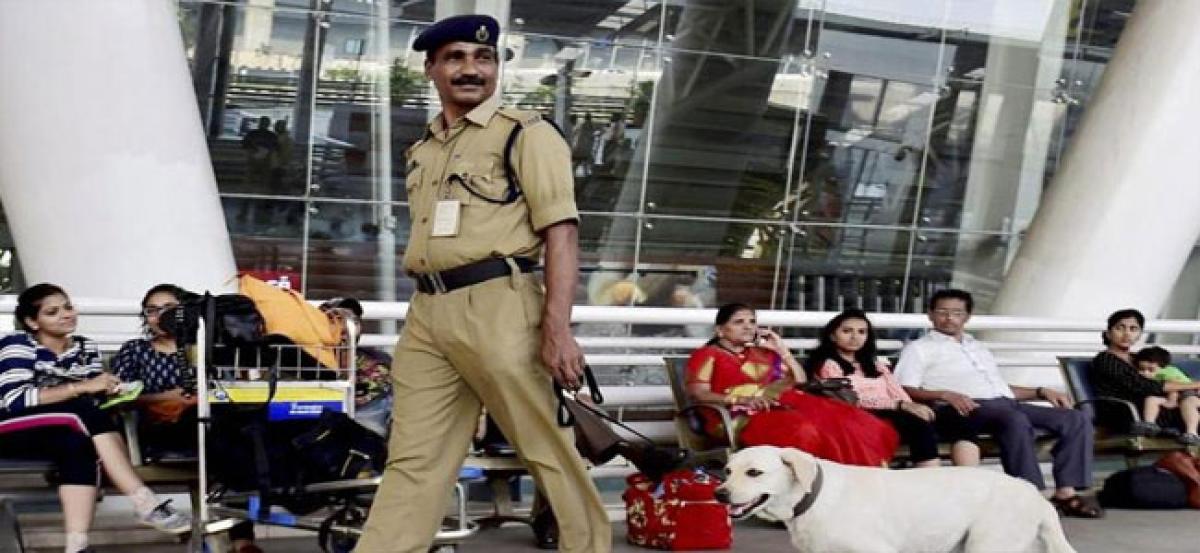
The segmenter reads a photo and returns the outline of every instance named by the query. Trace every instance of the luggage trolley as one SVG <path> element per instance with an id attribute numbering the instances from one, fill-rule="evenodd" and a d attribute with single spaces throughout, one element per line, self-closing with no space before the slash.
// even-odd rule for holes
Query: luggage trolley
<path id="1" fill-rule="evenodd" d="M 262 354 L 243 357 L 235 347 L 232 366 L 212 365 L 214 345 L 208 342 L 205 321 L 201 318 L 197 331 L 195 361 L 197 369 L 199 479 L 193 531 L 189 551 L 204 552 L 203 536 L 226 531 L 237 520 L 316 531 L 327 551 L 350 551 L 361 533 L 367 507 L 381 480 L 377 477 L 324 482 L 305 485 L 293 491 L 324 505 L 310 515 L 297 515 L 278 509 L 260 513 L 261 499 L 256 492 L 213 491 L 210 481 L 207 436 L 214 412 L 213 404 L 265 404 L 268 420 L 285 420 L 289 418 L 315 418 L 325 409 L 343 412 L 352 417 L 355 409 L 356 338 L 359 330 L 353 320 L 346 320 L 345 345 L 319 347 L 337 359 L 337 367 L 330 368 L 306 361 L 302 346 L 291 344 L 270 344 L 273 362 L 264 367 Z M 453 551 L 458 544 L 477 533 L 479 526 L 468 518 L 464 482 L 483 478 L 482 469 L 468 467 L 461 471 L 455 487 L 454 516 L 448 517 L 434 540 L 434 550 Z M 270 394 L 271 372 L 275 377 L 275 394 Z"/>

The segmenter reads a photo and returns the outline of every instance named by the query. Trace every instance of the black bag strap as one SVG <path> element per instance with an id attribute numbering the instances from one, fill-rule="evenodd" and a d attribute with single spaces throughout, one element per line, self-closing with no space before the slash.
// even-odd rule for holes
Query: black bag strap
<path id="1" fill-rule="evenodd" d="M 554 381 L 554 391 L 559 403 L 558 406 L 557 421 L 560 427 L 568 427 L 574 424 L 573 419 L 565 403 L 566 399 L 565 390 L 557 381 Z M 592 398 L 594 403 L 598 405 L 604 403 L 604 398 L 595 377 L 594 373 L 588 364 L 583 366 L 583 375 L 589 394 Z"/>
<path id="2" fill-rule="evenodd" d="M 648 444 L 655 445 L 654 441 L 596 406 L 603 403 L 603 397 L 593 372 L 589 365 L 584 365 L 584 377 L 589 393 L 593 397 L 594 402 L 579 401 L 570 397 L 564 388 L 559 385 L 556 380 L 554 384 L 555 392 L 559 402 L 558 411 L 558 424 L 562 427 L 568 427 L 573 425 L 574 421 L 566 404 L 567 401 L 573 401 L 579 406 L 610 423 L 615 425 L 636 436 Z"/>
<path id="3" fill-rule="evenodd" d="M 507 137 L 504 148 L 503 162 L 508 184 L 504 197 L 500 199 L 492 198 L 474 189 L 467 180 L 458 175 L 452 175 L 450 178 L 458 181 L 467 192 L 480 199 L 487 202 L 500 205 L 507 205 L 516 201 L 523 194 L 520 182 L 512 163 L 512 153 L 514 149 L 516 140 L 525 126 L 525 122 L 517 122 L 512 129 Z M 549 124 L 566 140 L 565 135 L 560 127 L 549 117 L 542 114 L 541 119 Z"/>

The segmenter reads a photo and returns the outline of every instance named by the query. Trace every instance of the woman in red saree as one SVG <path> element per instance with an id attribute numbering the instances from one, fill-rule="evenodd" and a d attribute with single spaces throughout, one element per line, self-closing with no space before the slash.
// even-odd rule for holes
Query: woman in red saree
<path id="1" fill-rule="evenodd" d="M 893 454 L 898 443 L 898 436 L 891 427 L 860 409 L 839 401 L 811 395 L 794 389 L 794 384 L 805 381 L 805 374 L 776 332 L 758 328 L 754 308 L 741 304 L 728 304 L 718 309 L 715 337 L 691 355 L 687 369 L 687 390 L 694 402 L 726 405 L 734 419 L 735 431 L 741 446 L 771 445 L 801 449 L 818 457 L 846 464 L 876 466 L 886 464 Z M 706 417 L 706 429 L 712 436 L 722 436 L 721 421 L 715 417 Z"/>

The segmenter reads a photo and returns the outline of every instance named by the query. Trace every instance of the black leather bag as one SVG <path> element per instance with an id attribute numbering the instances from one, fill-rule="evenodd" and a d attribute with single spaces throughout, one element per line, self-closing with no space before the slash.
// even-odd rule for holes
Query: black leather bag
<path id="1" fill-rule="evenodd" d="M 590 398 L 580 398 L 578 393 L 568 392 L 555 382 L 555 392 L 559 400 L 558 424 L 564 427 L 573 426 L 577 449 L 583 457 L 597 465 L 604 464 L 619 454 L 629 461 L 642 473 L 654 481 L 659 481 L 664 474 L 687 463 L 690 457 L 688 450 L 674 447 L 659 446 L 649 438 L 613 417 L 597 406 L 603 402 L 603 397 L 590 367 L 585 366 L 584 374 Z M 611 425 L 616 425 L 636 437 L 634 441 L 627 440 L 615 431 Z"/>
<path id="2" fill-rule="evenodd" d="M 853 389 L 850 379 L 846 378 L 839 378 L 817 379 L 813 378 L 800 385 L 799 389 L 807 393 L 838 400 L 853 405 L 857 405 L 859 401 L 858 393 Z"/>
<path id="3" fill-rule="evenodd" d="M 1116 472 L 1106 479 L 1103 488 L 1097 496 L 1102 506 L 1106 508 L 1131 509 L 1183 509 L 1188 507 L 1187 488 L 1182 480 L 1167 470 L 1152 466 L 1142 466 Z"/>

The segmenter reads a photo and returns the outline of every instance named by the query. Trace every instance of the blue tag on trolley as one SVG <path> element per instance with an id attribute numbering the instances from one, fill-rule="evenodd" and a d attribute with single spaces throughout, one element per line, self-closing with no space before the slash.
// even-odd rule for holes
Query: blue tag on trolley
<path id="1" fill-rule="evenodd" d="M 345 410 L 342 401 L 273 401 L 268 407 L 268 419 L 273 421 L 307 419 L 317 419 L 323 410 L 341 412 Z"/>

